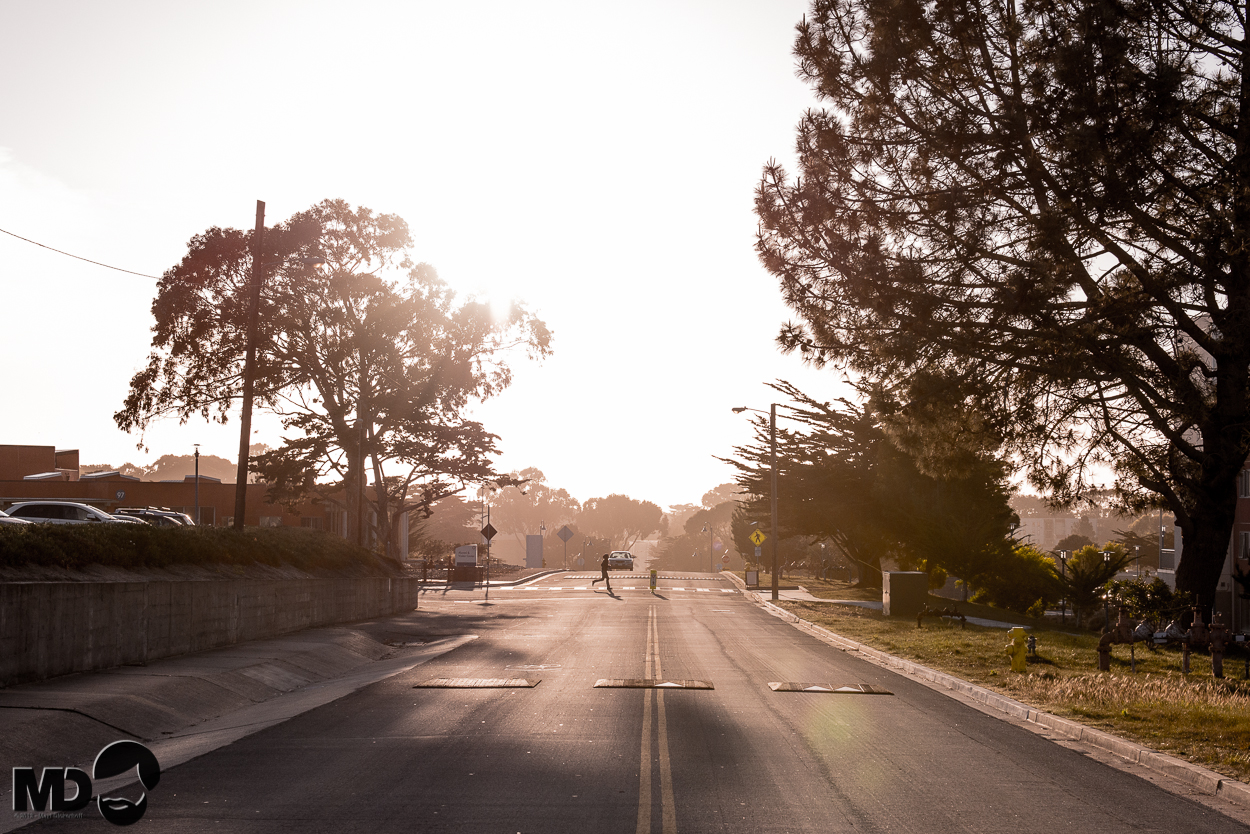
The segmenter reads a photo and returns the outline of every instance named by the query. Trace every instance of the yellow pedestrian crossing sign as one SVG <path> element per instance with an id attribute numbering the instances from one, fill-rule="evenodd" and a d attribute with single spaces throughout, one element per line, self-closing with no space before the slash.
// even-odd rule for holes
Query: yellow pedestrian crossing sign
<path id="1" fill-rule="evenodd" d="M 751 534 L 750 539 L 756 547 L 761 546 L 767 537 L 763 532 L 757 529 Z"/>

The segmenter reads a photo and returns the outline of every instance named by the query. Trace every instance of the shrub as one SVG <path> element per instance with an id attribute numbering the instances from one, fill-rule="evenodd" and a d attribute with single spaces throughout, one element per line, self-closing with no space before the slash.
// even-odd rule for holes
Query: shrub
<path id="1" fill-rule="evenodd" d="M 250 527 L 239 530 L 217 527 L 163 528 L 127 524 L 71 525 L 34 524 L 0 527 L 0 566 L 43 565 L 74 569 L 98 565 L 126 568 L 160 568 L 175 565 L 287 565 L 308 571 L 344 571 L 394 574 L 399 564 L 324 531 L 288 527 L 268 528 Z"/>
<path id="2" fill-rule="evenodd" d="M 1183 591 L 1174 591 L 1162 580 L 1157 577 L 1149 582 L 1138 580 L 1113 580 L 1108 587 L 1109 599 L 1113 605 L 1125 609 L 1133 620 L 1148 620 L 1160 630 L 1173 620 L 1180 620 L 1193 605 L 1193 595 Z"/>
<path id="3" fill-rule="evenodd" d="M 1062 594 L 1062 587 L 1054 571 L 1053 561 L 1046 554 L 1027 544 L 1019 544 L 992 564 L 992 570 L 980 579 L 974 601 L 1018 612 L 1031 614 L 1057 602 Z"/>

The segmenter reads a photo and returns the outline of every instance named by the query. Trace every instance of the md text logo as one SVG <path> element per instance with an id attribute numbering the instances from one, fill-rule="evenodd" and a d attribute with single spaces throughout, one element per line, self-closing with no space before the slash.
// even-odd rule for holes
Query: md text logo
<path id="1" fill-rule="evenodd" d="M 131 825 L 143 817 L 147 806 L 147 791 L 154 789 L 160 778 L 160 767 L 155 755 L 145 746 L 135 741 L 121 740 L 108 745 L 100 751 L 94 762 L 91 776 L 77 767 L 44 767 L 38 777 L 33 767 L 14 767 L 12 790 L 14 813 L 20 816 L 37 817 L 49 812 L 54 815 L 81 816 L 80 812 L 94 800 L 103 819 L 117 825 Z M 92 780 L 103 780 L 122 775 L 136 768 L 139 781 L 145 790 L 137 800 L 93 794 Z M 67 796 L 70 783 L 74 786 L 72 795 Z"/>

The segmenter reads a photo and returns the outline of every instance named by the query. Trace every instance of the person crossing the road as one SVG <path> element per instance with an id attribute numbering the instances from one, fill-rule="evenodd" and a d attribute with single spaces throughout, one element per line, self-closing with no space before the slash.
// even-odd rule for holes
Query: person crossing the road
<path id="1" fill-rule="evenodd" d="M 592 581 L 592 586 L 600 581 L 604 581 L 608 592 L 611 596 L 612 590 L 610 585 L 609 570 L 609 554 L 604 553 L 600 564 L 601 572 L 601 578 Z"/>

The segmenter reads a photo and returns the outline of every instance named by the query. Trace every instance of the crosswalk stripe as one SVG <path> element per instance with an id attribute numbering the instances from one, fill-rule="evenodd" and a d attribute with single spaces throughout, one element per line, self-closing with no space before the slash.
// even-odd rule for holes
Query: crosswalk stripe
<path id="1" fill-rule="evenodd" d="M 557 591 L 588 590 L 593 589 L 592 586 L 553 586 L 547 587 L 539 585 L 529 585 L 527 586 L 503 586 L 491 589 L 495 591 Z M 735 588 L 705 588 L 667 587 L 660 586 L 657 590 L 708 593 L 719 592 L 725 594 L 737 593 Z M 619 586 L 616 590 L 650 590 L 649 586 Z"/>

